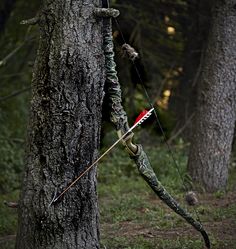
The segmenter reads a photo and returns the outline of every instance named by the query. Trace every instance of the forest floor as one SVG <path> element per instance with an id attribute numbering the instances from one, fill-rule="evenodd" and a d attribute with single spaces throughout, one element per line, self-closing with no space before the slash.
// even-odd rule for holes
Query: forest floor
<path id="1" fill-rule="evenodd" d="M 200 233 L 195 230 L 185 221 L 171 210 L 161 201 L 156 196 L 150 189 L 136 171 L 135 166 L 125 153 L 121 150 L 116 150 L 100 164 L 98 178 L 99 183 L 98 188 L 100 212 L 101 234 L 101 249 L 201 249 L 205 248 L 202 238 Z M 185 192 L 179 177 L 173 167 L 170 157 L 165 149 L 147 150 L 155 170 L 163 184 L 182 206 L 184 206 L 194 217 L 199 216 L 202 223 L 210 238 L 213 249 L 236 249 L 236 171 L 235 164 L 231 166 L 229 183 L 226 191 L 220 191 L 213 194 L 202 193 L 198 193 L 199 204 L 195 208 L 187 206 L 184 201 Z M 17 200 L 19 191 L 15 191 L 10 194 L 0 196 L 0 249 L 13 249 L 14 245 L 17 223 L 17 210 L 8 208 L 3 204 L 3 200 L 12 201 Z M 184 176 L 187 158 L 185 149 L 180 147 L 175 155 L 180 167 L 180 171 Z"/>
<path id="2" fill-rule="evenodd" d="M 102 237 L 104 242 L 104 248 L 111 249 L 119 248 L 146 249 L 150 248 L 163 249 L 195 249 L 205 248 L 200 234 L 185 222 L 181 220 L 159 200 L 153 197 L 147 199 L 149 208 L 135 208 L 136 215 L 133 219 L 128 217 L 116 223 L 106 222 L 102 222 Z M 212 244 L 212 248 L 217 249 L 232 249 L 236 248 L 236 192 L 229 192 L 220 197 L 204 194 L 198 196 L 201 201 L 201 207 L 197 208 L 200 218 L 205 229 L 208 233 Z M 158 216 L 151 219 L 140 218 L 139 216 L 148 216 L 151 211 L 153 216 L 155 215 L 153 210 L 157 209 L 157 207 L 163 210 L 164 214 Z"/>

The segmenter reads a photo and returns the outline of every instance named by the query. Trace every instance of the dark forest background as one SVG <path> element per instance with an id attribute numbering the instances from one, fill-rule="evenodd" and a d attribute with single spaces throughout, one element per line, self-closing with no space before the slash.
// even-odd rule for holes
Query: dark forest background
<path id="1" fill-rule="evenodd" d="M 170 144 L 177 160 L 190 185 L 192 184 L 186 168 L 189 149 L 192 137 L 193 120 L 196 113 L 197 95 L 199 88 L 199 83 L 198 79 L 211 22 L 211 6 L 214 1 L 194 0 L 154 0 L 150 1 L 138 0 L 113 0 L 111 6 L 120 10 L 119 24 L 113 23 L 113 35 L 115 46 L 117 68 L 123 93 L 123 102 L 131 123 L 144 108 L 149 108 L 143 89 L 139 83 L 140 79 L 137 75 L 135 67 L 139 70 L 141 78 L 157 110 L 166 137 L 152 119 L 148 120 L 138 132 L 137 139 L 150 149 L 153 160 L 170 166 L 172 163 L 165 142 Z M 17 199 L 19 191 L 22 172 L 24 167 L 24 148 L 26 135 L 31 94 L 32 69 L 37 52 L 38 40 L 38 26 L 20 25 L 21 21 L 36 16 L 40 6 L 40 1 L 6 0 L 1 0 L 0 5 L 0 139 L 0 185 L 1 203 L 5 199 Z M 126 163 L 125 155 L 121 152 L 115 159 L 121 162 L 118 167 L 122 172 L 111 169 L 106 170 L 102 169 L 99 177 L 101 183 L 109 184 L 108 178 L 113 179 L 114 174 L 121 178 L 123 174 L 132 181 L 132 174 Z M 108 121 L 106 108 L 104 107 L 104 122 L 103 126 L 101 150 L 107 148 L 114 140 L 114 130 Z M 14 233 L 16 224 L 15 218 L 6 218 L 3 206 L 1 206 L 2 212 L 2 221 L 0 227 L 0 234 L 4 235 Z M 139 57 L 134 64 L 124 56 L 121 47 L 125 40 L 139 53 Z M 229 189 L 235 191 L 235 187 L 232 183 L 235 179 L 236 155 L 236 142 L 234 142 L 230 163 L 230 170 Z M 175 177 L 177 171 L 161 169 L 159 173 L 166 183 L 175 190 L 175 186 L 170 177 Z M 220 198 L 226 193 L 220 190 L 213 197 Z M 179 189 L 183 192 L 182 182 L 175 181 Z M 101 195 L 108 195 L 102 184 Z M 120 241 L 115 241 L 114 248 L 119 248 Z M 110 216 L 102 221 L 109 223 Z M 108 158 L 107 166 L 113 164 Z M 105 212 L 107 211 L 104 204 L 101 209 Z M 109 229 L 105 226 L 103 230 L 108 233 Z M 230 199 L 235 204 L 235 196 Z M 235 206 L 231 210 L 235 216 Z M 160 159 L 155 159 L 158 153 Z M 106 236 L 103 243 L 107 243 Z M 153 248 L 148 246 L 143 248 Z M 117 215 L 115 210 L 113 214 Z"/>

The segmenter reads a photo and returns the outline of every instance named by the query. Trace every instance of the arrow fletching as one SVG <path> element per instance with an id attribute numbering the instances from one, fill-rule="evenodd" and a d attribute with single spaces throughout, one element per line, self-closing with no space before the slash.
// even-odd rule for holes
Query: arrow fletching
<path id="1" fill-rule="evenodd" d="M 143 110 L 138 116 L 135 120 L 134 124 L 138 123 L 148 112 L 147 110 Z"/>
<path id="2" fill-rule="evenodd" d="M 139 114 L 134 123 L 134 125 L 135 127 L 139 125 L 144 122 L 147 118 L 149 118 L 154 110 L 154 108 L 150 109 L 149 111 L 145 110 L 144 110 Z"/>

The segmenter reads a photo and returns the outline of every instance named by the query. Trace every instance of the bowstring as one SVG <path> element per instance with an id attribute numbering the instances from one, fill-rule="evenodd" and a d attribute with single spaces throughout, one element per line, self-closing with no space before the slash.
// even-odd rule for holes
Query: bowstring
<path id="1" fill-rule="evenodd" d="M 139 80 L 139 82 L 143 90 L 150 108 L 152 108 L 154 109 L 153 113 L 154 112 L 155 119 L 157 124 L 160 129 L 162 135 L 164 139 L 164 142 L 170 155 L 175 167 L 178 174 L 182 182 L 185 192 L 189 191 L 184 181 L 184 179 L 180 171 L 180 168 L 174 155 L 174 153 L 171 148 L 171 147 L 167 141 L 167 137 L 164 131 L 159 118 L 158 117 L 156 110 L 153 104 L 146 88 L 142 79 L 139 71 L 134 61 L 135 60 L 130 60 L 132 63 Z M 113 18 L 114 21 L 121 36 L 122 41 L 127 45 L 126 40 L 120 26 L 118 21 L 117 18 Z M 195 206 L 193 206 L 193 209 L 199 223 L 202 224 L 198 213 Z"/>

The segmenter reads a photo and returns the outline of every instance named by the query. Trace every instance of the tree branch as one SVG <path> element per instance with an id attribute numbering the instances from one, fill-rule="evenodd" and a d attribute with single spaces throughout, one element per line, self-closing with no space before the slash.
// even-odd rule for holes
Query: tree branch
<path id="1" fill-rule="evenodd" d="M 183 126 L 172 136 L 168 139 L 167 143 L 170 143 L 182 133 L 190 123 L 191 122 L 193 118 L 195 113 L 192 113 L 191 115 L 187 120 Z"/>
<path id="2" fill-rule="evenodd" d="M 14 55 L 22 48 L 25 43 L 23 43 L 21 44 L 12 51 L 4 58 L 0 61 L 0 67 L 5 65 L 10 58 Z"/>
<path id="3" fill-rule="evenodd" d="M 19 95 L 25 92 L 30 90 L 31 88 L 32 87 L 29 87 L 22 89 L 18 91 L 14 92 L 9 95 L 1 97 L 0 96 L 0 101 L 2 101 L 7 100 L 11 98 Z"/>
<path id="4" fill-rule="evenodd" d="M 36 16 L 30 19 L 24 20 L 23 20 L 19 23 L 22 25 L 35 25 L 39 22 L 39 18 L 40 17 Z"/>
<path id="5" fill-rule="evenodd" d="M 0 67 L 6 65 L 7 61 L 17 53 L 27 42 L 30 42 L 34 40 L 34 37 L 28 37 L 28 35 L 31 29 L 31 27 L 29 27 L 26 32 L 24 40 L 21 43 L 21 44 L 12 51 L 4 58 L 1 60 L 0 61 Z"/>
<path id="6" fill-rule="evenodd" d="M 18 143 L 23 143 L 26 141 L 24 139 L 20 138 L 16 138 L 4 137 L 0 137 L 0 141 L 6 141 Z"/>
<path id="7" fill-rule="evenodd" d="M 7 207 L 12 208 L 18 208 L 18 203 L 14 202 L 9 202 L 5 201 L 3 202 Z"/>

